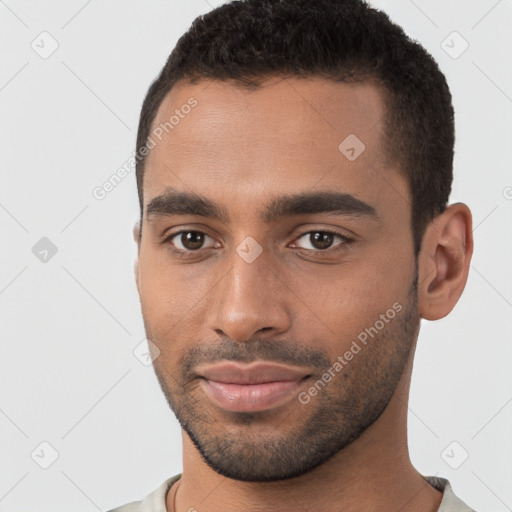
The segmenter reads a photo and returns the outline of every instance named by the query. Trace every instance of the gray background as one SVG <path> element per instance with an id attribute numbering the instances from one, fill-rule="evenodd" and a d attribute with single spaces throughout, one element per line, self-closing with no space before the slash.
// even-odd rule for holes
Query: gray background
<path id="1" fill-rule="evenodd" d="M 138 216 L 134 171 L 100 202 L 91 194 L 133 155 L 138 117 L 144 94 L 178 39 L 195 17 L 222 3 L 202 0 L 128 2 L 120 0 L 0 1 L 1 100 L 0 275 L 1 340 L 0 351 L 0 511 L 101 511 L 145 496 L 167 478 L 181 471 L 181 438 L 178 424 L 165 402 L 151 367 L 144 364 L 132 353 L 143 354 L 145 338 L 133 273 L 136 250 L 130 231 Z M 511 269 L 512 195 L 512 75 L 510 63 L 512 4 L 511 0 L 433 0 L 373 1 L 374 5 L 383 9 L 431 52 L 448 78 L 455 102 L 457 136 L 453 201 L 467 202 L 474 215 L 475 251 L 466 291 L 450 316 L 437 322 L 422 322 L 411 391 L 409 422 L 411 458 L 421 473 L 448 477 L 458 495 L 479 511 L 503 512 L 512 508 L 512 347 L 512 273 Z M 54 256 L 48 242 L 46 236 L 58 250 Z"/>

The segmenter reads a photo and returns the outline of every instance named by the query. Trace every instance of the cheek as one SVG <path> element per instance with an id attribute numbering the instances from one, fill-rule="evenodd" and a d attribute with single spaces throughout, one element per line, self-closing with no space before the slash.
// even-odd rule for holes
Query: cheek
<path id="1" fill-rule="evenodd" d="M 170 272 L 170 268 L 164 265 L 159 254 L 149 255 L 147 251 L 141 251 L 139 258 L 139 286 L 141 309 L 144 322 L 148 335 L 161 342 L 167 337 L 172 336 L 172 331 L 186 311 L 186 299 L 183 295 L 179 281 Z"/>
<path id="2" fill-rule="evenodd" d="M 205 305 L 208 301 L 208 294 L 212 287 L 208 280 L 209 274 L 199 275 L 197 273 L 185 272 L 178 266 L 170 265 L 163 251 L 155 251 L 151 254 L 141 251 L 139 262 L 139 283 L 141 308 L 146 330 L 163 353 L 174 352 L 184 347 L 189 340 L 198 336 L 198 332 L 201 326 L 197 319 L 206 317 L 204 310 Z"/>
<path id="3" fill-rule="evenodd" d="M 414 273 L 414 261 L 397 262 L 395 257 L 391 254 L 385 255 L 381 253 L 373 256 L 367 256 L 364 261 L 353 262 L 350 266 L 342 267 L 336 272 L 332 274 L 331 279 L 316 287 L 314 293 L 310 295 L 308 301 L 317 313 L 319 318 L 327 324 L 331 332 L 340 333 L 339 341 L 349 342 L 366 328 L 372 325 L 396 303 L 404 306 Z"/>

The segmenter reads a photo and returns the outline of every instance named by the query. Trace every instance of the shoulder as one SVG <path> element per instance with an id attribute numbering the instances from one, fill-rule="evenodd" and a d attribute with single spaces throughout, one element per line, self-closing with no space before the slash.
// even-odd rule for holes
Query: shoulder
<path id="1" fill-rule="evenodd" d="M 181 476 L 181 474 L 179 474 L 167 479 L 157 488 L 140 501 L 134 501 L 110 510 L 107 512 L 166 512 L 166 506 L 165 502 L 167 493 L 170 488 Z"/>
<path id="2" fill-rule="evenodd" d="M 435 488 L 443 493 L 443 497 L 437 512 L 476 512 L 454 494 L 450 483 L 447 479 L 434 476 L 422 476 L 426 481 Z"/>

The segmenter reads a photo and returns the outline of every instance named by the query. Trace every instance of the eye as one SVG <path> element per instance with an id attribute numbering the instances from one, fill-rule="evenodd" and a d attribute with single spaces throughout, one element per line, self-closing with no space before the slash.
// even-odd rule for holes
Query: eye
<path id="1" fill-rule="evenodd" d="M 350 243 L 354 240 L 341 233 L 328 230 L 317 230 L 313 231 L 310 231 L 299 236 L 296 240 L 306 237 L 305 240 L 313 247 L 301 247 L 310 250 L 311 250 L 317 253 L 326 252 L 330 250 L 335 251 L 343 249 L 345 245 Z M 332 250 L 333 243 L 336 238 L 340 239 L 342 243 L 336 244 Z"/>
<path id="2" fill-rule="evenodd" d="M 197 230 L 183 230 L 171 234 L 164 239 L 163 242 L 172 254 L 176 254 L 183 258 L 193 256 L 202 249 L 215 248 L 215 243 L 209 247 L 204 247 L 206 239 L 214 240 L 204 232 Z M 327 230 L 314 230 L 302 234 L 295 241 L 305 238 L 306 243 L 310 243 L 310 247 L 299 247 L 299 248 L 316 254 L 336 252 L 344 249 L 346 245 L 352 243 L 353 239 L 339 232 Z M 339 239 L 341 242 L 333 246 L 335 239 Z"/>
<path id="3" fill-rule="evenodd" d="M 196 252 L 204 248 L 203 245 L 206 238 L 212 239 L 205 232 L 194 230 L 184 230 L 169 235 L 169 236 L 164 239 L 163 243 L 170 245 L 169 250 L 173 253 L 179 253 L 183 255 L 190 253 Z"/>

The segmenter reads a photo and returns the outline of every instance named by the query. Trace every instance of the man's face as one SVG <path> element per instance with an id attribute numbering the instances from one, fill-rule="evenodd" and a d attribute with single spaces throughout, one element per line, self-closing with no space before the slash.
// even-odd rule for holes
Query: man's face
<path id="1" fill-rule="evenodd" d="M 138 267 L 138 285 L 147 338 L 161 351 L 153 363 L 161 388 L 181 424 L 209 466 L 227 477 L 241 480 L 264 481 L 288 478 L 311 471 L 353 441 L 377 420 L 391 398 L 412 351 L 419 326 L 408 184 L 395 168 L 386 165 L 380 143 L 384 105 L 379 89 L 369 84 L 343 84 L 320 79 L 275 79 L 252 93 L 223 82 L 178 83 L 160 107 L 153 129 L 176 115 L 168 134 L 159 139 L 147 158 L 144 182 L 144 215 Z M 196 202 L 177 197 L 186 193 Z"/>

